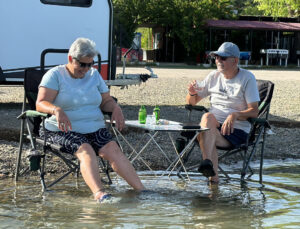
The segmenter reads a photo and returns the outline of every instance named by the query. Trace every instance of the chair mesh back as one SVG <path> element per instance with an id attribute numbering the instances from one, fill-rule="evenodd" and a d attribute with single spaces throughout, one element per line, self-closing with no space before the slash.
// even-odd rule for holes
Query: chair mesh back
<path id="1" fill-rule="evenodd" d="M 24 79 L 24 85 L 25 95 L 28 102 L 29 106 L 31 110 L 36 110 L 36 105 L 35 105 L 37 97 L 38 92 L 38 88 L 45 71 L 43 71 L 35 69 L 26 69 Z M 33 123 L 33 134 L 34 132 L 37 136 L 38 135 L 40 123 L 41 123 L 41 119 L 39 118 L 34 118 Z"/>
<path id="2" fill-rule="evenodd" d="M 26 69 L 25 73 L 24 82 L 24 87 L 26 98 L 27 99 L 30 106 L 30 109 L 34 110 L 36 109 L 35 104 L 37 97 L 38 91 L 38 87 L 45 72 L 40 70 L 34 69 Z"/>
<path id="3" fill-rule="evenodd" d="M 259 107 L 259 112 L 258 117 L 262 117 L 261 118 L 265 116 L 266 120 L 268 118 L 268 114 L 272 97 L 274 88 L 274 84 L 270 81 L 262 80 L 257 80 L 257 85 L 259 93 L 260 98 Z M 252 129 L 249 136 L 249 142 L 253 142 L 255 139 L 257 129 L 257 125 L 255 124 Z"/>
<path id="4" fill-rule="evenodd" d="M 274 87 L 274 83 L 270 82 L 272 81 L 262 80 L 257 80 L 257 85 L 259 93 L 260 98 L 259 107 L 259 117 L 263 116 L 269 109 L 269 105 L 270 105 L 273 94 Z"/>

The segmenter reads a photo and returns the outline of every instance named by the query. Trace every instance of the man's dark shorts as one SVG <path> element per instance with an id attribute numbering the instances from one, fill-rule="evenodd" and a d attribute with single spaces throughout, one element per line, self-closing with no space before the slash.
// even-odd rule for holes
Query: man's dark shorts
<path id="1" fill-rule="evenodd" d="M 229 135 L 222 135 L 226 140 L 230 142 L 233 147 L 239 146 L 240 145 L 246 143 L 248 136 L 248 134 L 244 131 L 243 130 L 234 128 L 234 132 Z M 222 125 L 219 125 L 221 126 L 217 129 L 221 130 Z"/>
<path id="2" fill-rule="evenodd" d="M 82 144 L 86 143 L 90 144 L 97 154 L 102 147 L 111 141 L 112 141 L 112 137 L 111 135 L 106 128 L 102 128 L 97 131 L 92 133 L 84 134 L 79 133 L 70 131 L 66 133 L 61 131 L 51 131 L 45 130 L 47 138 L 46 139 L 48 142 L 57 144 L 61 146 L 62 146 L 62 151 L 63 151 L 70 154 L 74 154 L 79 148 Z M 40 136 L 44 138 L 44 133 L 41 127 L 40 132 Z"/>

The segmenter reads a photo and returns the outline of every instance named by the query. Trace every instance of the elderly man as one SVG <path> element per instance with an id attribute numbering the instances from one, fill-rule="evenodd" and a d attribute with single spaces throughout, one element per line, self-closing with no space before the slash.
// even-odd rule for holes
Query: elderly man
<path id="1" fill-rule="evenodd" d="M 197 138 L 202 152 L 203 160 L 198 169 L 204 176 L 209 177 L 210 182 L 218 182 L 218 160 L 217 147 L 234 147 L 245 142 L 250 130 L 250 124 L 246 119 L 252 117 L 257 117 L 258 113 L 258 107 L 259 95 L 254 75 L 247 70 L 238 67 L 240 52 L 238 46 L 230 42 L 225 42 L 219 47 L 218 51 L 211 52 L 210 55 L 216 59 L 217 70 L 212 71 L 201 83 L 195 80 L 188 85 L 188 93 L 186 97 L 187 104 L 195 105 L 203 98 L 210 96 L 211 107 L 209 112 L 204 114 L 202 117 L 200 125 L 209 129 L 209 131 L 200 133 Z"/>

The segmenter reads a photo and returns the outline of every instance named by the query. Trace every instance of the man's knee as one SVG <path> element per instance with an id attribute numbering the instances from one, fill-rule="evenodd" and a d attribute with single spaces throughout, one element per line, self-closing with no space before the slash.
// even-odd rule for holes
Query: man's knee
<path id="1" fill-rule="evenodd" d="M 218 122 L 215 117 L 212 113 L 206 112 L 208 113 L 203 114 L 201 120 L 201 126 L 204 127 L 216 127 L 218 123 Z"/>
<path id="2" fill-rule="evenodd" d="M 208 131 L 204 131 L 198 134 L 197 139 L 199 142 L 208 135 L 211 139 L 212 136 L 217 136 L 218 129 L 217 128 L 219 124 L 214 115 L 213 114 L 208 112 L 208 113 L 203 114 L 202 118 L 201 119 L 201 127 L 208 128 L 210 129 Z"/>

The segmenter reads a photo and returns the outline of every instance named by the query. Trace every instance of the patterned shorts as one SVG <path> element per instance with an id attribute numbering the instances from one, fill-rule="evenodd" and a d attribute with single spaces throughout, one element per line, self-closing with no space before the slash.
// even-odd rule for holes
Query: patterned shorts
<path id="1" fill-rule="evenodd" d="M 60 131 L 53 131 L 45 130 L 45 132 L 44 132 L 41 127 L 40 132 L 40 136 L 43 137 L 46 133 L 46 139 L 48 142 L 57 144 L 61 146 L 62 147 L 62 151 L 66 153 L 73 154 L 76 152 L 83 143 L 87 143 L 90 144 L 97 154 L 101 148 L 111 141 L 112 141 L 112 137 L 111 135 L 106 128 L 99 129 L 98 131 L 91 133 L 85 134 L 69 131 L 67 133 Z"/>

